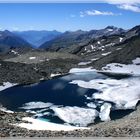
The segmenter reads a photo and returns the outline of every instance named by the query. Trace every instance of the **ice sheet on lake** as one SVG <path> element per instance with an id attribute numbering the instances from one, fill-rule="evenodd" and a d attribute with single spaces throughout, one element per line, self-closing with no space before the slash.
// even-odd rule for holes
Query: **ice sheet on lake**
<path id="1" fill-rule="evenodd" d="M 63 131 L 61 130 L 66 131 L 70 131 L 78 129 L 88 129 L 90 128 L 82 127 L 78 127 L 67 125 L 63 125 L 49 122 L 40 120 L 39 119 L 35 119 L 30 117 L 24 117 L 22 120 L 30 122 L 31 123 L 27 123 L 13 124 L 19 127 L 21 127 L 31 130 L 44 130 L 59 131 Z"/>
<path id="2" fill-rule="evenodd" d="M 98 99 L 106 101 L 108 101 L 112 102 L 116 104 L 116 109 L 131 109 L 135 108 L 136 105 L 140 99 L 140 77 L 133 77 L 135 78 L 130 78 L 118 80 L 112 79 L 98 79 L 92 80 L 88 82 L 83 81 L 79 80 L 75 80 L 70 83 L 75 84 L 76 84 L 81 87 L 86 88 L 95 89 L 100 91 L 98 92 L 93 94 L 92 97 L 94 99 Z"/>
<path id="3" fill-rule="evenodd" d="M 42 108 L 46 108 L 52 106 L 54 104 L 50 103 L 38 102 L 28 102 L 30 103 L 26 103 L 21 107 L 19 108 L 24 109 L 33 109 Z"/>
<path id="4" fill-rule="evenodd" d="M 98 111 L 97 111 L 94 109 L 85 108 L 77 107 L 71 107 L 67 106 L 67 107 L 56 108 L 52 108 L 54 112 L 55 112 L 58 117 L 67 123 L 68 123 L 80 126 L 86 126 L 91 123 L 94 123 L 95 118 L 98 116 Z"/>

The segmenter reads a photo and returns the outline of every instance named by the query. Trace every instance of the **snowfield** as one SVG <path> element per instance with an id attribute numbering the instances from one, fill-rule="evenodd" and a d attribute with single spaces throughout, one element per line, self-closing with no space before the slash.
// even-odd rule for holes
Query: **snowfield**
<path id="1" fill-rule="evenodd" d="M 87 67 L 89 68 L 74 68 L 70 69 L 69 73 L 75 73 L 88 72 L 95 72 L 96 70 L 91 67 Z"/>
<path id="2" fill-rule="evenodd" d="M 36 119 L 29 117 L 24 117 L 22 120 L 30 122 L 31 123 L 27 123 L 13 124 L 19 127 L 21 127 L 31 130 L 44 130 L 59 131 L 63 131 L 61 130 L 66 131 L 70 131 L 78 129 L 88 129 L 90 128 L 82 127 L 78 127 L 66 125 L 57 124 L 45 121 L 39 120 L 40 119 Z"/>
<path id="3" fill-rule="evenodd" d="M 131 74 L 140 75 L 140 64 L 139 66 L 140 62 L 140 58 L 137 58 L 131 61 L 134 63 L 130 64 L 126 65 L 127 64 L 114 63 L 108 64 L 104 67 L 101 69 L 104 71 L 110 72 L 121 73 L 127 73 Z"/>

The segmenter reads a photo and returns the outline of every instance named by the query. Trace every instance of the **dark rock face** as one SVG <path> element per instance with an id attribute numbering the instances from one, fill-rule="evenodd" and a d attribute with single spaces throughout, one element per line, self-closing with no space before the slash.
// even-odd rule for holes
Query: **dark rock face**
<path id="1" fill-rule="evenodd" d="M 0 83 L 7 82 L 7 81 L 13 83 L 23 84 L 27 84 L 39 82 L 42 78 L 45 80 L 50 79 L 51 72 L 52 73 L 57 73 L 64 74 L 68 72 L 70 68 L 75 67 L 79 61 L 80 60 L 70 59 L 56 59 L 48 61 L 36 64 L 29 64 L 19 63 L 0 61 Z"/>
<path id="2" fill-rule="evenodd" d="M 136 36 L 132 37 L 133 38 L 127 40 L 121 44 L 116 47 L 122 48 L 121 50 L 117 50 L 108 55 L 103 57 L 98 60 L 93 62 L 94 63 L 90 64 L 99 69 L 107 64 L 112 63 L 116 63 L 129 64 L 133 62 L 131 61 L 138 57 L 140 57 L 140 36 Z"/>

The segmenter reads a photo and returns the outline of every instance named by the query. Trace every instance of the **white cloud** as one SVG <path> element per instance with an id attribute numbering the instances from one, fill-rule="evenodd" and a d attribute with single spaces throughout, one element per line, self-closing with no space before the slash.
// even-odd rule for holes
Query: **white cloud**
<path id="1" fill-rule="evenodd" d="M 98 0 L 101 2 L 105 2 L 113 4 L 140 4 L 140 0 Z"/>
<path id="2" fill-rule="evenodd" d="M 80 12 L 80 17 L 91 16 L 100 16 L 98 15 L 107 16 L 113 16 L 122 15 L 120 13 L 118 14 L 111 12 L 104 11 L 92 10 L 86 10 L 88 11 Z"/>
<path id="3" fill-rule="evenodd" d="M 118 8 L 126 10 L 129 10 L 135 12 L 140 12 L 140 7 L 136 5 L 126 4 L 121 4 L 123 5 L 119 5 Z"/>
<path id="4" fill-rule="evenodd" d="M 102 1 L 98 0 L 101 2 L 101 1 L 104 2 L 111 4 L 113 4 L 117 5 L 117 7 L 124 10 L 128 10 L 134 12 L 140 12 L 140 0 L 100 0 Z"/>

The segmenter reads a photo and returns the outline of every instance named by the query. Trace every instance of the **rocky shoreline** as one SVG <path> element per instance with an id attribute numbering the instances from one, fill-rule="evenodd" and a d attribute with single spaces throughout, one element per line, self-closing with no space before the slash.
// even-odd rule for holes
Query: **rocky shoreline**
<path id="1" fill-rule="evenodd" d="M 8 113 L 1 111 L 0 112 L 0 137 L 139 137 L 140 135 L 140 106 L 138 106 L 136 110 L 130 114 L 122 118 L 117 120 L 113 120 L 108 122 L 102 122 L 95 124 L 91 125 L 89 130 L 84 130 L 64 131 L 44 131 L 28 130 L 14 125 L 12 124 L 17 124 L 23 122 L 22 119 L 24 117 L 30 116 L 32 115 L 27 113 L 21 112 Z M 25 122 L 23 123 L 29 123 L 27 122 L 23 121 Z"/>

